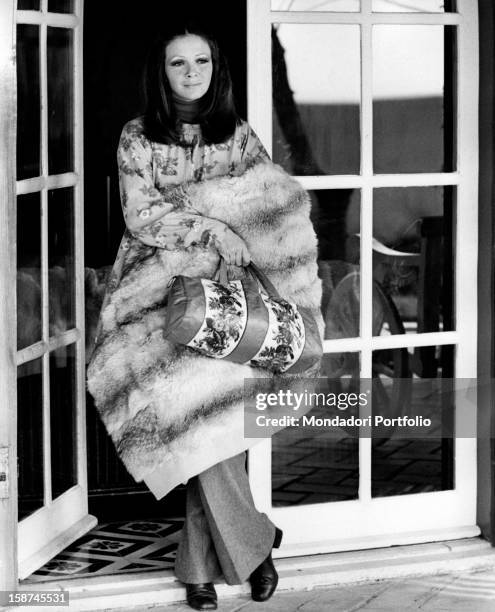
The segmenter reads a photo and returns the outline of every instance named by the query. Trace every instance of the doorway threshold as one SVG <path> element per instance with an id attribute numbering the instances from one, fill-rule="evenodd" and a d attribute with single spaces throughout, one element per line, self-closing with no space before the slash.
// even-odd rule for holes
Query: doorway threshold
<path id="1" fill-rule="evenodd" d="M 279 591 L 298 590 L 309 590 L 320 587 L 370 582 L 388 579 L 432 575 L 491 568 L 495 568 L 495 549 L 481 536 L 433 543 L 396 546 L 385 548 L 276 559 L 276 563 L 280 578 Z M 70 609 L 79 611 L 128 610 L 135 606 L 150 606 L 185 601 L 185 592 L 183 586 L 174 576 L 172 570 L 158 570 L 144 573 L 98 576 L 74 579 L 54 580 L 22 585 L 24 589 L 32 591 L 53 590 L 68 590 L 70 599 Z M 216 585 L 219 598 L 230 598 L 250 592 L 248 583 L 236 586 L 228 586 L 223 583 Z M 22 606 L 18 609 L 27 611 L 31 608 Z"/>

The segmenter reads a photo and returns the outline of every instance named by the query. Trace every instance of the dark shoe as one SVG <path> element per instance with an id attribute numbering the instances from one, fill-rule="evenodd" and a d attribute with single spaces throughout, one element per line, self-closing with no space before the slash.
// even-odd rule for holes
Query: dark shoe
<path id="1" fill-rule="evenodd" d="M 185 583 L 186 591 L 186 599 L 189 606 L 197 610 L 217 610 L 217 595 L 213 583 L 198 583 L 200 584 Z"/>
<path id="2" fill-rule="evenodd" d="M 253 601 L 262 602 L 267 601 L 274 593 L 278 584 L 278 574 L 274 566 L 271 554 L 253 571 L 249 579 L 251 586 L 251 593 Z M 282 538 L 282 531 L 277 527 L 272 548 L 279 548 Z"/>
<path id="3" fill-rule="evenodd" d="M 251 595 L 253 600 L 259 602 L 263 602 L 268 600 L 272 596 L 276 589 L 278 582 L 278 575 L 274 566 L 271 554 L 254 570 L 249 579 L 251 586 Z"/>

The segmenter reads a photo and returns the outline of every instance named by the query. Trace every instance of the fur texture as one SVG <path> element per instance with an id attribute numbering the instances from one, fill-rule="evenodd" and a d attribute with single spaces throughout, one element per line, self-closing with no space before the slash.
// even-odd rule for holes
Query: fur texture
<path id="1" fill-rule="evenodd" d="M 201 356 L 189 349 L 171 344 L 162 335 L 168 283 L 174 275 L 182 274 L 193 277 L 211 277 L 218 264 L 218 255 L 213 246 L 195 246 L 178 251 L 169 251 L 145 246 L 135 241 L 128 250 L 119 281 L 110 287 L 101 313 L 99 334 L 88 368 L 88 386 L 119 455 L 132 476 L 140 482 L 152 473 L 166 475 L 160 495 L 202 470 L 249 447 L 255 441 L 243 438 L 243 394 L 245 378 L 272 377 L 268 371 Z M 190 204 L 198 213 L 224 221 L 246 241 L 253 260 L 267 275 L 283 297 L 312 310 L 323 333 L 323 324 L 320 313 L 321 285 L 317 275 L 317 241 L 309 216 L 309 197 L 300 185 L 279 167 L 263 162 L 236 177 L 223 177 L 190 184 L 185 190 Z"/>

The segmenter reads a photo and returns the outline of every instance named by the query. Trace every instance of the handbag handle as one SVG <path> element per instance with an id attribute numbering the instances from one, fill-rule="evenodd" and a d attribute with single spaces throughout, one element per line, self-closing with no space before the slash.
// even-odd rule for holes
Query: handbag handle
<path id="1" fill-rule="evenodd" d="M 281 299 L 280 295 L 274 286 L 264 273 L 251 261 L 251 262 L 246 268 L 251 275 L 261 286 L 265 290 L 269 297 Z M 227 265 L 224 258 L 220 257 L 219 263 L 213 277 L 213 280 L 223 285 L 227 285 L 229 281 L 228 280 Z"/>
<path id="2" fill-rule="evenodd" d="M 252 275 L 266 291 L 269 297 L 277 299 L 281 299 L 280 295 L 274 286 L 264 273 L 252 262 L 247 266 L 247 267 Z"/>

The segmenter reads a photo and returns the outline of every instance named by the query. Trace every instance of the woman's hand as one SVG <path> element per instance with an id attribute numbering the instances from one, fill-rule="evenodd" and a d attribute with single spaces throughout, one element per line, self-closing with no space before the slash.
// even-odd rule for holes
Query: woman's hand
<path id="1" fill-rule="evenodd" d="M 229 228 L 226 225 L 221 231 L 213 235 L 215 245 L 219 253 L 224 259 L 227 264 L 239 266 L 246 266 L 250 263 L 251 259 L 250 255 L 244 240 Z"/>

